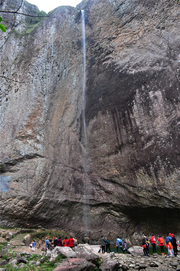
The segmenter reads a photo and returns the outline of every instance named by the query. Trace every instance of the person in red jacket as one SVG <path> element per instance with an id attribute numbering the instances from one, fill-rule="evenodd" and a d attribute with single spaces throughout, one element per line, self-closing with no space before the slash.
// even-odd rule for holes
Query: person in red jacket
<path id="1" fill-rule="evenodd" d="M 74 240 L 71 236 L 68 241 L 68 246 L 72 248 L 74 245 Z"/>
<path id="2" fill-rule="evenodd" d="M 150 239 L 150 243 L 152 244 L 153 251 L 153 254 L 157 254 L 156 251 L 156 240 L 154 235 L 153 233 Z"/>
<path id="3" fill-rule="evenodd" d="M 161 255 L 164 255 L 164 240 L 162 236 L 159 236 L 158 240 L 160 249 L 161 249 Z"/>
<path id="4" fill-rule="evenodd" d="M 68 238 L 66 236 L 64 240 L 63 239 L 63 244 L 64 246 L 68 246 Z"/>

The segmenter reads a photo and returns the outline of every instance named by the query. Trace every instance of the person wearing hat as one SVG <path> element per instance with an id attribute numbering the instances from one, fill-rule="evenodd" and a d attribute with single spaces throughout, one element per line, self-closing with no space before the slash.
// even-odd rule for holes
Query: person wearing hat
<path id="1" fill-rule="evenodd" d="M 169 234 L 166 238 L 166 244 L 168 245 L 169 242 L 173 243 L 172 242 L 171 232 L 170 234 L 169 232 Z"/>
<path id="2" fill-rule="evenodd" d="M 120 237 L 118 235 L 116 241 L 116 246 L 117 252 L 118 254 L 118 251 L 119 247 L 122 251 L 123 253 L 123 247 L 122 249 L 123 243 L 122 239 L 118 238 Z"/>

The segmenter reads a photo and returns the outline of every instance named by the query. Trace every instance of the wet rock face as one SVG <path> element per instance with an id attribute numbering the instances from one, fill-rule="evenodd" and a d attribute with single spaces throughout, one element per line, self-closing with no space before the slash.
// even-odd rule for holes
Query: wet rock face
<path id="1" fill-rule="evenodd" d="M 180 210 L 179 197 L 180 188 L 179 173 L 180 146 L 179 73 L 180 68 L 179 43 L 179 28 L 180 6 L 174 1 L 129 1 L 85 0 L 76 8 L 60 7 L 37 25 L 29 21 L 27 26 L 22 18 L 1 37 L 1 81 L 0 85 L 1 135 L 0 174 L 1 202 L 1 224 L 15 225 L 28 222 L 34 225 L 39 223 L 51 226 L 63 227 L 76 232 L 84 231 L 83 212 L 84 190 L 86 190 L 89 204 L 88 221 L 93 239 L 100 235 L 99 229 L 113 237 L 117 232 L 123 235 L 130 235 L 135 229 L 158 232 L 172 230 L 178 232 Z M 87 176 L 84 177 L 84 146 L 82 120 L 82 74 L 83 68 L 81 18 L 80 9 L 86 9 L 87 80 L 86 87 L 86 111 L 88 150 L 86 165 Z M 168 219 L 173 216 L 173 222 Z"/>

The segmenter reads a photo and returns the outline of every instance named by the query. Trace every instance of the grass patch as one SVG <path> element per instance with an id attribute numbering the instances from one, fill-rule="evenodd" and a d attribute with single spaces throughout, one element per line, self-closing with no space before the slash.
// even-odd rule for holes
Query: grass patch
<path id="1" fill-rule="evenodd" d="M 64 231 L 53 231 L 51 230 L 49 231 L 45 230 L 47 231 L 36 232 L 32 233 L 32 238 L 35 239 L 41 239 L 47 237 L 50 239 L 52 239 L 52 238 L 57 236 L 59 238 L 60 235 L 63 240 L 66 237 L 70 238 L 68 237 L 70 237 L 69 233 L 68 233 Z"/>
<path id="2" fill-rule="evenodd" d="M 23 271 L 28 270 L 26 271 L 34 270 L 36 271 L 41 270 L 50 271 L 54 269 L 58 264 L 62 262 L 62 260 L 66 258 L 65 256 L 61 255 L 57 256 L 55 260 L 50 262 L 47 256 L 44 257 L 45 261 L 38 266 L 34 265 L 30 265 L 30 261 L 37 261 L 43 256 L 39 256 L 36 254 L 34 254 L 30 257 L 26 257 L 27 261 L 28 261 L 25 267 L 21 268 L 22 271 L 25 270 Z M 9 264 L 6 265 L 2 267 L 7 271 L 14 271 L 18 269 L 19 269 L 18 264 L 17 267 L 13 267 Z M 12 255 L 11 256 L 12 258 Z"/>

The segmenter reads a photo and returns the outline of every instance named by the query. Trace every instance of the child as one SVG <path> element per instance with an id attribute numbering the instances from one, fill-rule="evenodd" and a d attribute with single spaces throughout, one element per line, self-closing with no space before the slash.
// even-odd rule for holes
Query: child
<path id="1" fill-rule="evenodd" d="M 32 250 L 35 251 L 36 241 L 34 240 L 32 244 Z"/>
<path id="2" fill-rule="evenodd" d="M 168 244 L 166 244 L 166 246 L 168 249 L 168 257 L 172 257 L 174 253 L 173 252 L 173 247 L 171 242 L 168 242 Z"/>

